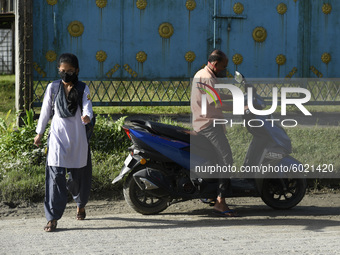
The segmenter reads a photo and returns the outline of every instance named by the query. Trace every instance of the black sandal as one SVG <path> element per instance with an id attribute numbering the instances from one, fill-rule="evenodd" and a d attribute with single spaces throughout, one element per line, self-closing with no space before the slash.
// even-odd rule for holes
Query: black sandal
<path id="1" fill-rule="evenodd" d="M 204 198 L 206 199 L 201 199 L 200 198 L 201 202 L 208 204 L 210 205 L 208 206 L 214 206 L 216 202 L 216 199 L 210 199 Z"/>
<path id="2" fill-rule="evenodd" d="M 47 225 L 44 227 L 44 231 L 47 232 L 54 232 L 56 230 L 57 224 L 57 220 L 51 220 L 53 221 L 48 221 Z"/>
<path id="3" fill-rule="evenodd" d="M 223 217 L 239 217 L 238 213 L 233 210 L 229 209 L 227 210 L 222 212 L 220 211 L 214 210 L 213 213 L 218 216 Z"/>
<path id="4" fill-rule="evenodd" d="M 80 212 L 77 212 L 76 218 L 78 219 L 76 220 L 84 220 L 86 218 L 86 214 L 85 209 L 84 207 L 84 211 Z"/>

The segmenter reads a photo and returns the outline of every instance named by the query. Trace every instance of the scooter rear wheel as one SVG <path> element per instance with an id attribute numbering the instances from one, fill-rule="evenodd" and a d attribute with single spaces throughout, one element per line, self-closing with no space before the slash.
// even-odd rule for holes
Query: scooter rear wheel
<path id="1" fill-rule="evenodd" d="M 166 197 L 162 198 L 153 197 L 145 192 L 146 191 L 141 190 L 130 174 L 127 178 L 124 184 L 123 191 L 124 197 L 126 201 L 131 208 L 137 212 L 145 215 L 156 214 L 164 210 L 168 207 L 168 200 Z"/>
<path id="2" fill-rule="evenodd" d="M 263 179 L 262 194 L 261 198 L 267 205 L 275 209 L 289 209 L 295 206 L 302 200 L 304 196 L 306 191 L 307 183 L 305 179 Z"/>

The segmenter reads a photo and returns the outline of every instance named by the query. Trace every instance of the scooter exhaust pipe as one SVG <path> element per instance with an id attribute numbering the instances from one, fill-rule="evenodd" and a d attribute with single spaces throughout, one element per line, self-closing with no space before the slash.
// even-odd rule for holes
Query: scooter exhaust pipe
<path id="1" fill-rule="evenodd" d="M 161 197 L 168 196 L 172 194 L 173 190 L 168 180 L 161 171 L 154 169 L 149 168 L 145 168 L 133 174 L 133 177 L 140 189 L 154 196 Z"/>

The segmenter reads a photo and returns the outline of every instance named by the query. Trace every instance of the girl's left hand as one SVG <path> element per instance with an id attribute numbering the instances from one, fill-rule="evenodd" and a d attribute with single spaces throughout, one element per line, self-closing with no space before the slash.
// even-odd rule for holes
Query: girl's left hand
<path id="1" fill-rule="evenodd" d="M 35 144 L 38 148 L 41 144 L 41 140 L 43 135 L 41 134 L 37 134 L 34 139 L 34 146 Z"/>
<path id="2" fill-rule="evenodd" d="M 91 121 L 89 116 L 85 115 L 87 116 L 81 116 L 82 121 L 86 124 L 87 124 Z"/>

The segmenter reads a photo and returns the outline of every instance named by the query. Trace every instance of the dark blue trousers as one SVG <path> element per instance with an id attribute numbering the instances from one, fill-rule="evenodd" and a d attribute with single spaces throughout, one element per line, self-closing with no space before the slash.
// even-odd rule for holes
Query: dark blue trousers
<path id="1" fill-rule="evenodd" d="M 48 162 L 46 163 L 45 196 L 44 209 L 45 207 L 45 214 L 47 221 L 54 220 L 59 220 L 62 216 L 66 207 L 68 199 L 68 190 L 71 193 L 73 198 L 77 204 L 78 208 L 84 208 L 88 201 L 90 193 L 91 188 L 92 176 L 92 166 L 90 150 L 89 149 L 87 165 L 83 168 L 71 169 L 67 169 L 62 167 L 48 166 Z M 68 175 L 68 179 L 66 181 L 66 171 Z"/>

